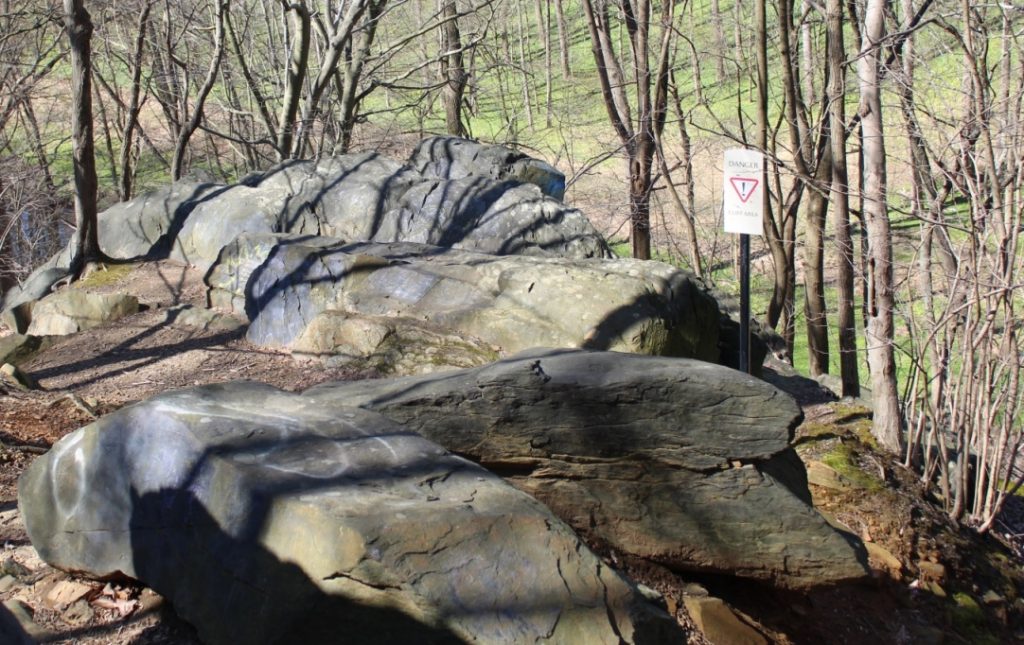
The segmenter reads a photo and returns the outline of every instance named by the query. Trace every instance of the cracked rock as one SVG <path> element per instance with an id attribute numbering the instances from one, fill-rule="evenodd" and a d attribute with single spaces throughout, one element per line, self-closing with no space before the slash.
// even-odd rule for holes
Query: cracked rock
<path id="1" fill-rule="evenodd" d="M 371 411 L 328 405 L 256 383 L 234 383 L 170 392 L 122 409 L 64 438 L 27 470 L 19 483 L 19 503 L 30 538 L 42 558 L 57 568 L 101 577 L 122 574 L 141 580 L 171 602 L 207 643 L 428 643 L 473 642 L 649 643 L 682 642 L 677 625 L 622 576 L 610 570 L 540 503 L 477 466 Z"/>
<path id="2" fill-rule="evenodd" d="M 300 354 L 334 357 L 386 355 L 386 343 L 376 340 L 363 350 L 346 327 L 374 325 L 382 338 L 397 325 L 406 330 L 401 349 L 451 367 L 482 365 L 495 359 L 495 347 L 502 356 L 539 346 L 587 348 L 718 360 L 719 314 L 716 302 L 692 275 L 665 264 L 632 260 L 583 260 L 489 255 L 410 243 L 344 243 L 338 240 L 282 235 L 241 235 L 225 248 L 207 277 L 212 305 L 232 308 L 249 319 L 248 340 L 262 346 L 291 349 Z M 450 363 L 444 354 L 445 344 L 456 347 Z M 421 321 L 414 327 L 407 320 Z"/>
<path id="3" fill-rule="evenodd" d="M 579 350 L 532 350 L 484 367 L 430 376 L 318 385 L 304 396 L 322 405 L 337 402 L 377 411 L 450 450 L 477 461 L 540 500 L 577 531 L 611 545 L 615 550 L 654 560 L 676 570 L 727 573 L 799 590 L 867 576 L 867 555 L 859 538 L 839 532 L 811 507 L 806 470 L 789 444 L 801 414 L 793 399 L 767 383 L 724 367 L 692 360 Z"/>

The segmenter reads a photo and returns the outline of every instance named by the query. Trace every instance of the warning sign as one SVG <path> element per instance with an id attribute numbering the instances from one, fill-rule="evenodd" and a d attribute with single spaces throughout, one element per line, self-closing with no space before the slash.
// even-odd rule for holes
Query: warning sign
<path id="1" fill-rule="evenodd" d="M 734 177 L 729 179 L 742 202 L 746 203 L 759 183 L 759 179 L 750 177 Z"/>
<path id="2" fill-rule="evenodd" d="M 763 155 L 759 152 L 743 149 L 730 149 L 725 151 L 724 164 L 724 189 L 723 210 L 724 228 L 725 232 L 753 235 L 762 235 L 763 201 L 763 187 L 761 183 L 763 163 Z"/>

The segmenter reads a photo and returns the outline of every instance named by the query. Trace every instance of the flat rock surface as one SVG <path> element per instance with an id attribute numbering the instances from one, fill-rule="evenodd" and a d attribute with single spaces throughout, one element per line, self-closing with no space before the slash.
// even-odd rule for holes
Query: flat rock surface
<path id="1" fill-rule="evenodd" d="M 515 458 L 572 456 L 586 462 L 608 463 L 640 461 L 701 472 L 727 469 L 733 460 L 765 460 L 787 449 L 801 412 L 792 399 L 769 384 L 729 369 L 696 360 L 577 350 L 532 350 L 480 368 L 421 377 L 326 384 L 309 389 L 303 396 L 319 403 L 363 407 L 379 411 L 418 432 L 428 433 L 455 453 L 472 454 L 486 463 Z"/>

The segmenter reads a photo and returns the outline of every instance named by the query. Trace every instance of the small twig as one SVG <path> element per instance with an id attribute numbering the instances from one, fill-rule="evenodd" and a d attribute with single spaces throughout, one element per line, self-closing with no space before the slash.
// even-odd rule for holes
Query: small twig
<path id="1" fill-rule="evenodd" d="M 39 455 L 45 454 L 50 449 L 47 447 L 43 447 L 26 444 L 19 442 L 10 443 L 6 442 L 0 442 L 0 447 L 29 453 Z"/>

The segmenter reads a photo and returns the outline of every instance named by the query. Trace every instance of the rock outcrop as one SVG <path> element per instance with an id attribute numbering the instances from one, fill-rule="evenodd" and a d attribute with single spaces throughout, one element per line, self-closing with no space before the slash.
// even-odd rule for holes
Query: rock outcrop
<path id="1" fill-rule="evenodd" d="M 58 568 L 101 576 L 123 574 L 142 580 L 170 600 L 207 643 L 337 642 L 368 643 L 494 642 L 651 643 L 680 642 L 682 636 L 668 615 L 648 602 L 629 582 L 608 568 L 540 504 L 488 472 L 373 412 L 314 404 L 312 399 L 247 382 L 173 391 L 116 412 L 68 436 L 30 466 L 19 482 L 19 502 L 30 538 L 43 559 Z"/>
<path id="2" fill-rule="evenodd" d="M 119 260 L 170 257 L 206 269 L 215 261 L 221 249 L 242 233 L 288 233 L 339 238 L 348 242 L 380 242 L 409 241 L 494 254 L 515 254 L 580 258 L 611 258 L 609 246 L 581 212 L 563 204 L 565 176 L 546 163 L 507 148 L 452 138 L 425 139 L 408 160 L 398 161 L 373 153 L 352 154 L 311 161 L 288 161 L 229 186 L 207 183 L 177 182 L 115 205 L 99 214 L 99 246 L 108 257 Z M 48 294 L 53 284 L 67 276 L 71 258 L 71 243 L 21 285 L 1 295 L 0 320 L 20 334 L 28 328 L 31 304 Z"/>
<path id="3" fill-rule="evenodd" d="M 156 254 L 166 256 L 192 211 L 204 201 L 217 201 L 224 190 L 224 186 L 206 183 L 177 182 L 138 196 L 128 201 L 115 204 L 100 214 L 98 231 L 100 247 L 107 256 L 120 260 L 137 259 Z"/>
<path id="4" fill-rule="evenodd" d="M 35 303 L 32 308 L 31 322 L 26 332 L 31 336 L 59 336 L 72 334 L 108 323 L 138 312 L 139 303 L 136 297 L 120 294 L 97 294 L 78 289 L 70 288 L 49 295 Z"/>
<path id="5" fill-rule="evenodd" d="M 319 405 L 359 406 L 382 413 L 406 427 L 502 475 L 544 503 L 572 527 L 621 551 L 659 562 L 677 570 L 729 573 L 792 588 L 803 588 L 866 576 L 866 555 L 858 539 L 835 531 L 811 506 L 805 471 L 789 444 L 801 413 L 792 399 L 766 383 L 725 368 L 696 361 L 601 352 L 556 350 L 532 352 L 480 368 L 417 378 L 331 384 L 310 389 L 304 396 Z"/>
<path id="6" fill-rule="evenodd" d="M 607 244 L 582 213 L 561 203 L 565 177 L 546 163 L 510 149 L 447 137 L 425 139 L 404 162 L 369 153 L 283 163 L 231 185 L 176 183 L 112 207 L 100 214 L 100 248 L 113 259 L 171 258 L 219 273 L 211 283 L 214 305 L 233 299 L 234 308 L 257 323 L 250 339 L 333 365 L 358 363 L 385 373 L 405 374 L 478 365 L 531 346 L 570 346 L 693 357 L 737 367 L 734 343 L 739 328 L 727 314 L 709 312 L 715 298 L 700 281 L 682 271 L 660 263 L 613 260 Z M 18 287 L 2 296 L 0 320 L 17 333 L 28 332 L 34 305 L 69 275 L 70 245 Z M 339 251 L 339 244 L 360 246 L 360 274 L 365 273 L 364 259 L 386 264 L 369 279 L 372 306 L 353 302 L 338 277 L 324 275 L 346 261 L 335 259 L 319 267 L 298 267 L 295 263 L 322 263 L 315 255 Z M 409 303 L 381 297 L 380 279 L 404 291 L 428 288 L 435 301 L 452 293 L 477 300 L 453 303 L 440 319 L 430 318 L 439 308 L 412 295 L 418 309 L 404 316 Z M 287 270 L 299 269 L 279 285 L 253 284 L 262 300 L 247 303 L 246 280 L 256 269 L 264 284 L 272 272 L 261 264 L 270 253 L 289 256 Z M 267 332 L 261 321 L 275 317 L 282 304 L 304 307 L 282 332 Z M 306 273 L 317 274 L 332 283 L 312 289 L 326 300 L 308 303 L 301 294 Z M 395 362 L 395 344 L 412 346 L 417 357 Z M 364 319 L 372 330 L 361 339 L 351 334 L 354 319 Z M 460 260 L 478 264 L 455 272 L 449 268 Z M 566 264 L 526 261 L 525 256 L 560 260 Z M 755 370 L 763 345 L 754 343 Z M 241 277 L 228 275 L 241 263 L 245 265 Z M 446 360 L 445 345 L 458 346 Z M 282 253 L 285 244 L 303 247 Z M 477 254 L 495 255 L 483 263 Z"/>
<path id="7" fill-rule="evenodd" d="M 450 149 L 461 151 L 468 146 L 486 150 L 487 164 L 472 165 L 464 154 L 448 160 L 423 152 L 438 148 L 422 145 L 412 157 L 412 166 L 371 153 L 333 157 L 315 161 L 289 161 L 228 187 L 175 186 L 112 208 L 100 216 L 103 222 L 119 223 L 127 216 L 137 220 L 121 235 L 120 226 L 101 226 L 112 237 L 101 246 L 115 257 L 137 256 L 147 241 L 153 249 L 168 230 L 176 229 L 170 257 L 205 268 L 215 260 L 220 249 L 242 233 L 290 233 L 334 237 L 350 242 L 385 242 L 404 241 L 490 253 L 572 257 L 611 257 L 607 245 L 582 213 L 560 202 L 564 177 L 548 165 L 505 148 L 465 142 Z"/>
<path id="8" fill-rule="evenodd" d="M 537 186 L 543 194 L 558 200 L 563 200 L 565 189 L 565 176 L 547 163 L 502 146 L 490 145 L 450 136 L 440 136 L 424 139 L 417 147 L 409 158 L 409 165 L 423 175 L 448 180 L 476 176 L 485 177 L 499 181 L 512 180 Z"/>
<path id="9" fill-rule="evenodd" d="M 864 577 L 867 554 L 857 538 L 835 530 L 811 507 L 806 472 L 789 443 L 801 413 L 793 401 L 768 384 L 709 362 L 729 361 L 736 350 L 722 334 L 732 323 L 700 280 L 664 263 L 611 259 L 607 246 L 582 215 L 559 202 L 565 179 L 550 166 L 503 148 L 440 137 L 423 142 L 405 164 L 373 154 L 288 162 L 229 186 L 179 184 L 105 212 L 103 249 L 114 257 L 167 256 L 208 268 L 209 305 L 235 315 L 181 306 L 166 310 L 166 322 L 208 329 L 246 328 L 248 341 L 332 366 L 347 365 L 416 377 L 322 385 L 298 396 L 248 382 L 170 392 L 112 414 L 69 436 L 25 472 L 18 497 L 33 544 L 52 565 L 97 576 L 124 574 L 142 580 L 170 599 L 208 642 L 336 642 L 340 627 L 351 642 L 667 642 L 679 637 L 673 622 L 583 545 L 573 530 L 597 544 L 679 570 L 730 574 L 799 590 Z M 67 271 L 67 249 L 3 301 L 5 320 L 36 335 L 67 333 L 131 312 L 130 303 L 79 323 L 46 312 L 88 295 L 72 288 L 47 296 Z"/>
<path id="10" fill-rule="evenodd" d="M 212 304 L 246 314 L 250 322 L 247 338 L 258 345 L 343 356 L 348 350 L 335 351 L 331 346 L 332 328 L 324 316 L 343 321 L 350 316 L 422 320 L 455 340 L 464 339 L 478 347 L 493 346 L 504 355 L 539 346 L 576 347 L 717 360 L 719 314 L 715 301 L 691 275 L 664 264 L 631 260 L 578 260 L 487 255 L 413 244 L 348 244 L 322 237 L 243 235 L 226 247 L 207 277 Z M 496 353 L 480 350 L 477 365 L 490 362 Z M 312 345 L 308 344 L 314 329 L 321 329 Z"/>

